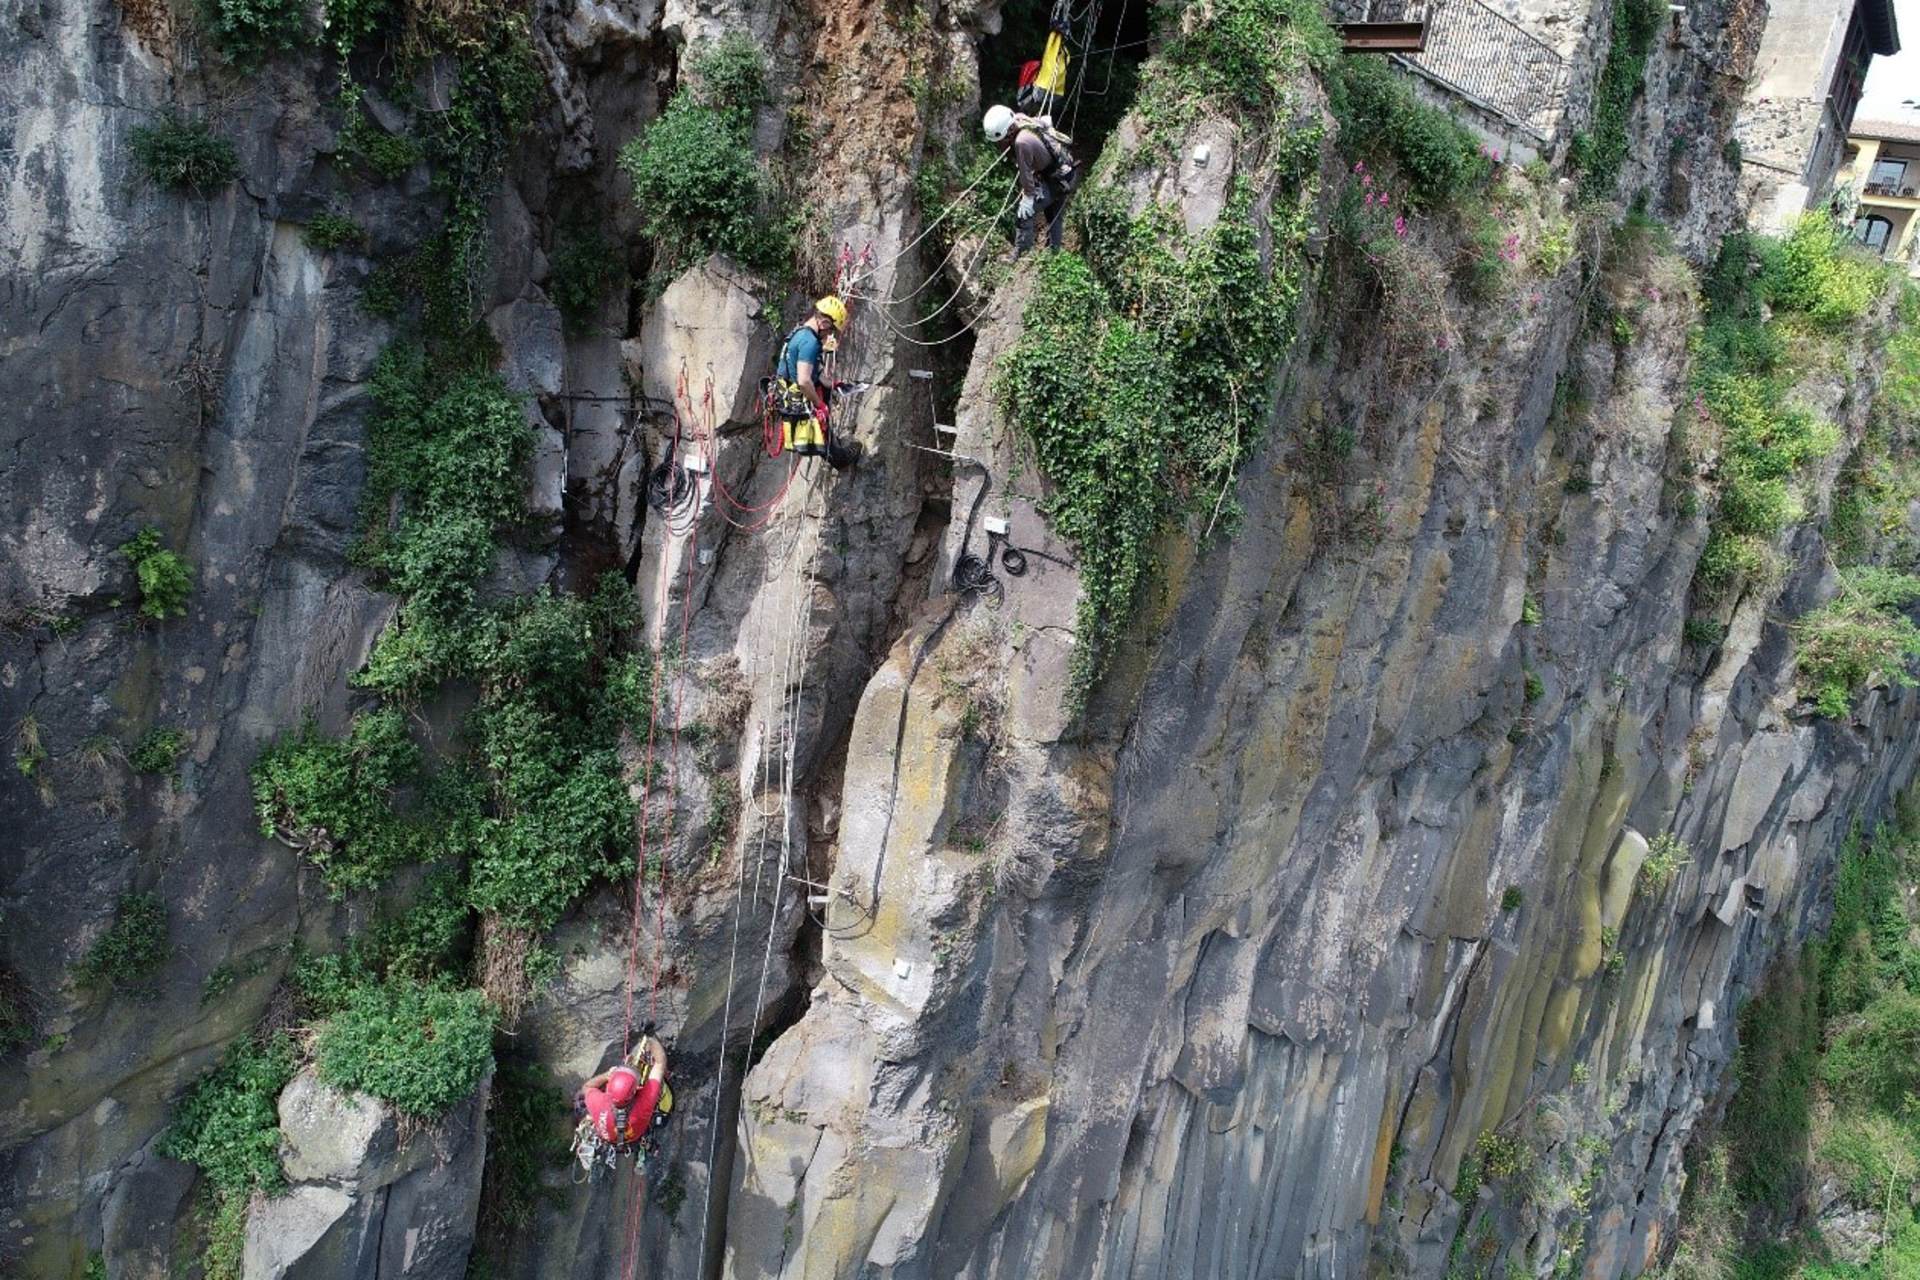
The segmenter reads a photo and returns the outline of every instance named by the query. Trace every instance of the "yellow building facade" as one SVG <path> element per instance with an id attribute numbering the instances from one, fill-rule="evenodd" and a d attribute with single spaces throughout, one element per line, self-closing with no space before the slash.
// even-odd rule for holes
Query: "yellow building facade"
<path id="1" fill-rule="evenodd" d="M 1920 124 L 1859 120 L 1849 135 L 1846 161 L 1836 181 L 1836 189 L 1850 193 L 1856 203 L 1852 223 L 1855 238 L 1891 261 L 1903 263 L 1914 276 L 1920 276 L 1920 206 Z"/>

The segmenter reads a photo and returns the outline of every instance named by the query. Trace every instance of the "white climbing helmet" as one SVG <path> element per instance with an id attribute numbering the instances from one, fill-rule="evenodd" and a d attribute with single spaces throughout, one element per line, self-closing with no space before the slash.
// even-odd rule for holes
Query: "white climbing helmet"
<path id="1" fill-rule="evenodd" d="M 983 121 L 983 127 L 985 135 L 989 141 L 996 143 L 1004 140 L 1014 124 L 1014 113 L 1006 106 L 997 104 L 990 107 L 985 114 Z"/>

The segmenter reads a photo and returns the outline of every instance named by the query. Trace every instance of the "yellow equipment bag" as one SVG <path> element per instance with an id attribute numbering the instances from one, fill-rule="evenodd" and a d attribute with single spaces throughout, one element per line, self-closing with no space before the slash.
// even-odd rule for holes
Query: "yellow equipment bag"
<path id="1" fill-rule="evenodd" d="M 1033 82 L 1035 87 L 1044 93 L 1058 97 L 1065 95 L 1067 84 L 1067 72 L 1070 56 L 1064 38 L 1057 29 L 1049 34 L 1039 69 Z"/>
<path id="2" fill-rule="evenodd" d="M 824 456 L 827 452 L 826 435 L 817 418 L 810 416 L 799 419 L 782 417 L 784 447 L 803 456 Z"/>

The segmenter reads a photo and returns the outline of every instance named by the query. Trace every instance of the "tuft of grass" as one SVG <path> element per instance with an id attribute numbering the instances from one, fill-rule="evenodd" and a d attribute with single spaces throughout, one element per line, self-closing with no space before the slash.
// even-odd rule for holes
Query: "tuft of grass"
<path id="1" fill-rule="evenodd" d="M 231 143 L 214 133 L 205 123 L 167 115 L 158 123 L 133 129 L 130 140 L 132 155 L 140 171 L 149 180 L 161 186 L 203 192 L 225 185 L 239 175 L 238 157 Z"/>
<path id="2" fill-rule="evenodd" d="M 95 940 L 73 972 L 78 983 L 85 988 L 110 988 L 123 991 L 140 991 L 150 988 L 157 971 L 170 954 L 166 910 L 158 895 L 148 892 L 129 892 L 118 898 L 113 919 L 106 930 Z"/>
<path id="3" fill-rule="evenodd" d="M 1682 629 L 1682 638 L 1686 643 L 1705 647 L 1717 646 L 1724 640 L 1726 628 L 1724 624 L 1709 618 L 1697 616 L 1686 619 Z"/>
<path id="4" fill-rule="evenodd" d="M 1636 878 L 1636 886 L 1652 896 L 1657 896 L 1669 886 L 1679 870 L 1691 863 L 1690 849 L 1672 832 L 1662 832 L 1650 842 L 1648 855 L 1642 863 Z"/>
<path id="5" fill-rule="evenodd" d="M 367 231 L 347 215 L 329 211 L 318 214 L 307 223 L 302 236 L 310 247 L 324 252 L 347 248 L 364 248 L 368 239 Z"/>
<path id="6" fill-rule="evenodd" d="M 1518 886 L 1509 885 L 1504 889 L 1500 901 L 1500 909 L 1504 912 L 1511 912 L 1518 909 L 1524 903 L 1524 891 Z"/>
<path id="7" fill-rule="evenodd" d="M 1795 661 L 1803 693 L 1813 700 L 1821 716 L 1843 717 L 1850 713 L 1853 697 L 1877 680 L 1895 687 L 1912 687 L 1916 682 L 1907 669 L 1911 660 L 1920 656 L 1920 631 L 1901 609 L 1920 597 L 1920 577 L 1873 566 L 1858 566 L 1841 571 L 1839 595 L 1794 623 Z"/>
<path id="8" fill-rule="evenodd" d="M 30 713 L 22 719 L 15 733 L 15 747 L 13 760 L 16 771 L 24 778 L 41 785 L 44 799 L 48 790 L 46 772 L 49 755 L 44 745 L 38 720 Z"/>
<path id="9" fill-rule="evenodd" d="M 156 728 L 145 734 L 127 755 L 128 764 L 138 772 L 148 774 L 172 774 L 188 742 L 188 735 L 179 728 Z"/>

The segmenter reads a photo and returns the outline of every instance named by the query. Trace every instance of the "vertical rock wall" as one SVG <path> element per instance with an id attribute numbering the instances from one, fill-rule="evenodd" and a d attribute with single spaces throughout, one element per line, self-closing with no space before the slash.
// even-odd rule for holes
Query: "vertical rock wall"
<path id="1" fill-rule="evenodd" d="M 940 4 L 921 25 L 889 5 L 583 3 L 540 8 L 537 41 L 556 99 L 497 198 L 489 324 L 543 434 L 529 495 L 543 529 L 502 556 L 495 588 L 515 591 L 633 561 L 648 634 L 683 655 L 650 806 L 675 806 L 664 898 L 599 894 L 549 940 L 562 965 L 511 1044 L 569 1088 L 605 1062 L 635 1005 L 671 1035 L 680 1106 L 648 1188 L 547 1177 L 555 1199 L 498 1263 L 505 1275 L 583 1278 L 622 1269 L 637 1224 L 642 1275 L 1351 1276 L 1382 1256 L 1437 1275 L 1460 1222 L 1459 1167 L 1481 1135 L 1526 1117 L 1596 1172 L 1590 1202 L 1485 1200 L 1468 1244 L 1546 1269 L 1582 1230 L 1589 1275 L 1633 1274 L 1671 1213 L 1680 1145 L 1731 1056 L 1731 1013 L 1767 958 L 1817 914 L 1818 883 L 1847 820 L 1872 811 L 1913 772 L 1913 698 L 1876 691 L 1850 725 L 1808 721 L 1792 702 L 1787 617 L 1825 590 L 1818 535 L 1800 535 L 1777 595 L 1744 603 L 1712 655 L 1680 642 L 1703 523 L 1674 509 L 1665 476 L 1694 303 L 1675 262 L 1655 255 L 1610 279 L 1647 303 L 1630 350 L 1580 331 L 1573 273 L 1463 315 L 1460 347 L 1411 385 L 1366 325 L 1318 312 L 1236 496 L 1246 516 L 1230 540 L 1170 537 L 1135 636 L 1084 719 L 1062 706 L 1078 585 L 1071 551 L 1047 533 L 1036 469 L 992 409 L 993 366 L 1016 339 L 1031 277 L 1017 273 L 985 310 L 959 415 L 961 465 L 928 462 L 930 408 L 909 372 L 930 357 L 894 330 L 925 276 L 911 181 L 928 143 L 912 84 L 932 65 L 965 81 L 997 5 Z M 381 253 L 408 246 L 432 221 L 425 173 L 369 189 L 335 170 L 328 69 L 294 58 L 240 79 L 110 0 L 37 0 L 8 29 L 0 183 L 7 386 L 0 729 L 35 723 L 49 761 L 1 788 L 0 963 L 28 995 L 36 1037 L 0 1080 L 0 1258 L 33 1276 L 77 1275 L 97 1250 L 115 1274 L 160 1274 L 191 1255 L 192 1172 L 155 1151 L 171 1100 L 265 1011 L 295 939 L 332 946 L 369 908 L 329 901 L 289 851 L 257 837 L 245 772 L 262 745 L 312 711 L 330 728 L 392 603 L 349 568 L 369 367 L 388 334 L 357 305 L 367 259 L 310 250 L 298 224 L 345 198 Z M 851 476 L 787 469 L 761 452 L 751 386 L 799 306 L 714 259 L 653 299 L 611 298 L 586 334 L 565 334 L 544 290 L 554 229 L 583 208 L 626 237 L 636 222 L 612 156 L 658 108 L 685 43 L 745 28 L 772 54 L 782 101 L 756 123 L 767 150 L 807 124 L 830 159 L 809 199 L 807 281 L 847 274 L 857 316 L 841 375 L 872 383 L 853 427 L 869 456 Z M 258 1274 L 456 1273 L 481 1150 L 476 1132 L 452 1145 L 343 1156 L 255 1210 L 249 1266 Z M 1701 6 L 1657 53 L 1632 160 L 1695 259 L 1725 226 L 1733 193 L 1715 84 L 1749 48 Z M 130 130 L 173 104 L 208 113 L 240 148 L 242 180 L 206 196 L 143 187 L 128 160 Z M 650 510 L 643 484 L 665 438 L 622 404 L 628 383 L 671 400 L 684 383 L 719 479 L 740 499 Z M 76 988 L 70 971 L 132 889 L 166 903 L 171 949 L 142 999 Z M 189 616 L 142 626 L 118 544 L 150 523 L 195 564 Z M 1030 567 L 986 594 L 948 594 L 960 554 L 983 550 L 985 519 L 1006 519 Z M 172 725 L 190 738 L 174 785 L 92 748 Z M 1694 859 L 1657 899 L 1631 889 L 1649 838 L 1672 830 Z M 1877 371 L 1859 352 L 1823 404 L 1856 437 Z M 1358 452 L 1333 476 L 1300 465 L 1305 433 L 1350 426 Z M 1553 413 L 1556 381 L 1571 369 L 1596 391 L 1582 428 Z M 729 784 L 743 797 L 734 839 L 710 849 L 703 814 Z M 430 1252 L 370 1217 L 373 1202 L 435 1232 Z"/>
<path id="2" fill-rule="evenodd" d="M 1076 574 L 1037 512 L 1036 467 L 993 408 L 992 370 L 1018 338 L 1029 275 L 1000 291 L 983 322 L 960 418 L 956 502 L 939 576 L 986 539 L 972 507 L 1009 519 L 1029 572 L 930 604 L 867 689 L 853 730 L 822 980 L 806 1015 L 748 1078 L 728 1275 L 1239 1277 L 1446 1273 L 1457 1249 L 1482 1273 L 1635 1275 L 1651 1261 L 1676 1204 L 1686 1134 L 1732 1058 L 1732 1015 L 1771 957 L 1818 919 L 1821 883 L 1850 824 L 1876 812 L 1914 776 L 1918 703 L 1908 691 L 1876 689 L 1848 723 L 1815 720 L 1795 696 L 1786 624 L 1831 590 L 1815 512 L 1787 546 L 1783 580 L 1743 598 L 1711 653 L 1682 641 L 1706 520 L 1675 505 L 1675 424 L 1692 412 L 1685 339 L 1697 316 L 1688 264 L 1644 243 L 1586 287 L 1569 272 L 1459 312 L 1460 338 L 1409 384 L 1372 322 L 1324 303 L 1236 494 L 1245 517 L 1231 540 L 1197 546 L 1198 525 L 1168 539 L 1131 641 L 1084 719 L 1064 712 Z M 1822 509 L 1844 456 L 1865 430 L 1879 358 L 1870 334 L 1798 392 L 1846 436 L 1811 486 Z M 1679 838 L 1692 859 L 1661 891 L 1636 886 L 1651 838 Z M 1590 289 L 1636 320 L 1631 344 L 1580 327 Z M 1306 455 L 1322 427 L 1349 428 L 1357 448 L 1330 476 Z M 1490 1152 L 1508 1141 L 1531 1152 L 1543 1174 L 1505 1182 Z M 1584 412 L 1558 411 L 1563 384 L 1584 388 Z"/>

